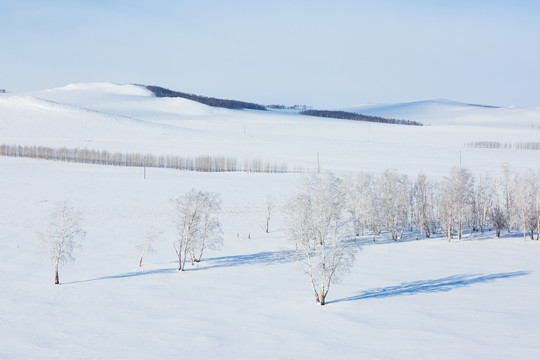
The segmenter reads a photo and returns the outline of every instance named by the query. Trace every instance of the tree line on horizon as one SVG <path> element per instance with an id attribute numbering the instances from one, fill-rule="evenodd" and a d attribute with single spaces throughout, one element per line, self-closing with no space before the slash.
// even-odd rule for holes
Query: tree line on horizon
<path id="1" fill-rule="evenodd" d="M 149 90 L 157 97 L 176 97 L 183 98 L 194 101 L 202 103 L 209 106 L 240 110 L 243 109 L 258 110 L 265 111 L 267 110 L 265 106 L 259 104 L 241 101 L 202 96 L 198 95 L 175 91 L 164 88 L 162 87 L 149 85 L 144 87 Z"/>
<path id="2" fill-rule="evenodd" d="M 415 121 L 398 119 L 386 118 L 378 116 L 373 116 L 350 112 L 342 111 L 321 110 L 313 109 L 305 110 L 300 112 L 301 115 L 305 115 L 319 117 L 340 119 L 371 122 L 390 124 L 406 125 L 417 126 L 423 126 L 423 124 L 419 122 Z"/>

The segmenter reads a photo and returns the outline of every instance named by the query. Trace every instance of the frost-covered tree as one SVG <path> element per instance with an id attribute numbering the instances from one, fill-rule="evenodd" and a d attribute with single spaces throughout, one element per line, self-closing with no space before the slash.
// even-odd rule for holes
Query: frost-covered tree
<path id="1" fill-rule="evenodd" d="M 381 198 L 382 211 L 384 223 L 384 227 L 387 232 L 391 234 L 393 241 L 402 237 L 404 231 L 408 225 L 408 220 L 409 182 L 407 176 L 403 175 L 399 175 L 393 171 L 387 170 L 383 174 L 379 180 L 379 190 Z"/>
<path id="2" fill-rule="evenodd" d="M 534 201 L 534 205 L 536 217 L 536 223 L 537 239 L 535 240 L 540 240 L 540 172 L 539 170 L 534 178 L 535 183 L 534 184 L 535 190 Z"/>
<path id="3" fill-rule="evenodd" d="M 190 256 L 192 265 L 196 262 L 200 262 L 203 256 L 203 253 L 206 248 L 214 250 L 221 248 L 223 244 L 222 230 L 220 221 L 217 217 L 217 215 L 221 209 L 221 201 L 218 194 L 210 192 L 204 192 L 202 195 L 202 213 L 200 218 L 198 236 L 193 239 L 191 246 Z"/>
<path id="4" fill-rule="evenodd" d="M 355 176 L 346 177 L 343 181 L 344 191 L 345 191 L 344 198 L 344 203 L 348 221 L 354 234 L 357 237 L 363 234 L 368 218 L 368 204 L 369 192 L 371 184 L 371 175 L 364 173 L 360 173 Z"/>
<path id="5" fill-rule="evenodd" d="M 139 267 L 143 266 L 142 265 L 143 259 L 146 253 L 155 253 L 153 246 L 156 240 L 159 233 L 158 229 L 153 228 L 151 229 L 145 233 L 142 244 L 138 247 L 140 251 L 140 256 Z"/>
<path id="6" fill-rule="evenodd" d="M 193 189 L 173 201 L 175 206 L 174 221 L 176 226 L 177 234 L 173 244 L 178 260 L 179 265 L 178 270 L 183 272 L 188 255 L 192 264 L 201 260 L 205 247 L 215 248 L 220 247 L 222 243 L 220 223 L 216 216 L 221 207 L 221 202 L 218 194 Z"/>
<path id="7" fill-rule="evenodd" d="M 431 182 L 429 182 L 425 174 L 418 174 L 411 191 L 411 217 L 422 239 L 424 239 L 424 235 L 429 238 L 432 232 L 432 223 L 434 220 L 433 186 Z"/>
<path id="8" fill-rule="evenodd" d="M 42 234 L 43 245 L 49 249 L 49 254 L 50 260 L 54 263 L 55 279 L 55 284 L 59 284 L 59 266 L 63 264 L 68 260 L 74 260 L 73 254 L 74 250 L 81 247 L 79 241 L 83 239 L 85 234 L 80 225 L 81 215 L 67 202 L 61 202 L 57 204 L 47 231 Z"/>
<path id="9" fill-rule="evenodd" d="M 267 193 L 266 197 L 265 208 L 265 232 L 269 234 L 269 225 L 275 208 L 275 204 L 273 199 L 271 195 Z"/>
<path id="10" fill-rule="evenodd" d="M 383 224 L 382 205 L 382 199 L 380 195 L 379 188 L 376 183 L 374 179 L 370 177 L 370 181 L 368 181 L 366 195 L 367 196 L 366 203 L 366 223 L 372 233 L 372 242 L 375 243 L 376 238 L 382 231 Z"/>
<path id="11" fill-rule="evenodd" d="M 445 205 L 449 208 L 444 211 L 449 211 L 452 215 L 454 225 L 458 235 L 458 240 L 461 240 L 466 221 L 471 218 L 473 201 L 474 179 L 473 175 L 467 168 L 455 167 L 451 169 L 450 176 L 445 179 L 445 196 L 450 196 L 444 200 L 446 200 Z M 449 235 L 449 241 L 453 236 Z"/>
<path id="12" fill-rule="evenodd" d="M 511 219 L 515 227 L 521 230 L 525 241 L 528 232 L 530 232 L 531 239 L 533 239 L 533 232 L 536 226 L 537 222 L 534 216 L 536 214 L 535 197 L 535 191 L 534 187 L 535 185 L 534 174 L 532 171 L 527 174 L 518 174 L 514 177 L 513 200 L 515 212 Z"/>
<path id="13" fill-rule="evenodd" d="M 452 183 L 450 179 L 446 178 L 443 182 L 439 187 L 438 206 L 439 211 L 438 212 L 439 220 L 441 227 L 449 242 L 453 239 L 455 228 L 455 215 L 456 211 L 455 209 L 456 205 L 454 200 L 455 196 L 454 194 L 455 190 Z"/>
<path id="14" fill-rule="evenodd" d="M 510 233 L 512 224 L 513 223 L 512 219 L 514 216 L 514 178 L 510 170 L 509 166 L 505 166 L 503 170 L 503 182 L 502 182 L 504 197 L 504 205 L 506 221 L 507 229 L 508 233 Z"/>
<path id="15" fill-rule="evenodd" d="M 490 222 L 491 214 L 493 214 L 493 210 L 494 197 L 496 193 L 496 189 L 491 177 L 487 176 L 479 176 L 474 193 L 475 214 L 476 222 L 481 233 L 483 234 L 486 228 Z"/>
<path id="16" fill-rule="evenodd" d="M 286 209 L 286 218 L 288 226 L 288 236 L 298 251 L 298 260 L 302 261 L 304 270 L 308 277 L 317 303 L 324 305 L 331 284 L 338 280 L 340 274 L 348 271 L 354 259 L 355 252 L 358 248 L 355 242 L 347 236 L 347 228 L 343 211 L 343 196 L 342 185 L 338 179 L 330 175 L 324 176 L 312 176 L 307 178 L 300 192 L 289 200 Z"/>

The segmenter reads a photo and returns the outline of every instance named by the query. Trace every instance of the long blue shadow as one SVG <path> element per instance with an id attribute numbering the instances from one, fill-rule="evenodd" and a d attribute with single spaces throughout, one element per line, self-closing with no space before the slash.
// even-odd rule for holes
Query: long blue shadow
<path id="1" fill-rule="evenodd" d="M 458 275 L 437 279 L 416 281 L 401 284 L 396 286 L 392 286 L 381 288 L 377 288 L 363 291 L 356 295 L 335 300 L 328 301 L 327 304 L 351 301 L 356 301 L 371 298 L 380 298 L 405 295 L 413 295 L 421 293 L 427 293 L 446 292 L 458 288 L 469 286 L 478 283 L 487 282 L 499 279 L 528 275 L 532 271 L 517 271 L 515 272 L 499 273 L 484 275 L 480 274 Z"/>
<path id="2" fill-rule="evenodd" d="M 283 251 L 263 252 L 251 254 L 227 256 L 210 258 L 201 260 L 197 267 L 191 267 L 187 264 L 185 271 L 196 271 L 217 268 L 223 268 L 250 265 L 270 265 L 274 263 L 281 263 L 293 261 L 295 252 L 293 251 L 287 251 Z M 104 280 L 109 280 L 160 274 L 178 272 L 177 267 L 173 268 L 169 268 L 130 272 L 114 275 L 106 276 L 90 279 L 61 283 L 64 284 L 73 284 Z"/>
<path id="3" fill-rule="evenodd" d="M 199 267 L 191 268 L 186 268 L 186 271 L 196 271 L 217 268 L 223 268 L 240 266 L 251 265 L 270 265 L 276 263 L 284 263 L 292 261 L 298 256 L 295 251 L 290 251 L 284 250 L 282 251 L 270 251 L 251 254 L 227 256 L 202 259 Z"/>
<path id="4" fill-rule="evenodd" d="M 75 281 L 62 283 L 63 284 L 73 284 L 89 282 L 103 280 L 107 280 L 127 278 L 134 277 L 150 275 L 159 274 L 169 273 L 173 273 L 177 271 L 176 269 L 166 268 L 164 269 L 158 269 L 142 271 L 138 271 L 107 276 L 84 280 Z"/>

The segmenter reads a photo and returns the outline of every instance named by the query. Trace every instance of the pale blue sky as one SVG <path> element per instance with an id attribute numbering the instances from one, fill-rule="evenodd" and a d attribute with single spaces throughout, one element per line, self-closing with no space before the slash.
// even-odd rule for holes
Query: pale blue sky
<path id="1" fill-rule="evenodd" d="M 13 92 L 50 88 L 77 82 L 104 81 L 151 84 L 203 95 L 237 99 L 261 103 L 306 104 L 321 107 L 343 107 L 369 102 L 398 102 L 440 98 L 484 104 L 540 107 L 540 1 L 391 1 L 281 1 L 164 1 L 154 0 L 50 1 L 0 0 L 0 68 L 0 87 Z"/>

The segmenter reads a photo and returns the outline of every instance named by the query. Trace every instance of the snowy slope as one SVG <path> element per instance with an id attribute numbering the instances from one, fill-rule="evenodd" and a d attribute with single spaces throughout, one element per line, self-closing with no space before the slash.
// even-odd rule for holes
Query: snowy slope
<path id="1" fill-rule="evenodd" d="M 357 261 L 342 283 L 331 286 L 326 307 L 316 306 L 308 282 L 287 255 L 290 248 L 279 212 L 302 178 L 303 174 L 200 173 L 148 168 L 143 180 L 143 169 L 89 165 L 0 157 L 0 308 L 0 359 L 146 359 L 150 358 L 259 359 L 536 359 L 540 358 L 538 299 L 540 295 L 540 244 L 513 233 L 496 240 L 492 233 L 451 243 L 437 237 L 419 242 L 412 237 L 396 244 L 383 235 L 375 246 L 366 237 Z M 141 86 L 106 83 L 77 84 L 26 94 L 0 94 L 0 143 L 76 147 L 161 154 L 235 156 L 240 159 L 258 157 L 314 170 L 319 152 L 322 171 L 346 172 L 367 171 L 378 173 L 388 168 L 415 176 L 421 170 L 431 177 L 442 177 L 460 160 L 474 172 L 499 174 L 504 163 L 517 170 L 537 167 L 539 151 L 464 148 L 467 141 L 539 141 L 540 129 L 525 125 L 535 119 L 536 110 L 508 109 L 477 108 L 462 104 L 435 103 L 372 108 L 373 114 L 394 117 L 408 107 L 410 120 L 433 119 L 431 126 L 412 127 L 315 118 L 280 111 L 237 111 L 212 108 L 188 100 L 155 98 Z M 175 228 L 171 219 L 171 200 L 194 187 L 222 194 L 224 246 L 220 251 L 208 251 L 204 261 L 182 273 L 177 272 L 176 256 L 171 244 Z M 39 247 L 39 232 L 45 230 L 56 201 L 69 200 L 83 215 L 83 227 L 87 234 L 75 261 L 60 269 L 61 286 L 53 285 L 53 270 L 46 250 Z M 152 226 L 161 230 L 155 254 L 147 254 L 142 268 L 138 268 L 139 253 L 137 247 Z M 265 195 L 272 194 L 278 207 L 268 235 L 263 230 Z M 526 119 L 518 126 L 509 119 L 513 117 Z M 490 121 L 478 120 L 483 113 Z"/>
<path id="2" fill-rule="evenodd" d="M 511 107 L 500 107 L 461 103 L 442 99 L 393 104 L 364 105 L 346 109 L 348 111 L 369 115 L 400 119 L 412 120 L 421 122 L 426 125 L 438 126 L 442 125 L 488 127 L 497 127 L 513 129 L 527 129 L 540 127 L 540 109 L 526 109 Z"/>
<path id="3" fill-rule="evenodd" d="M 100 359 L 107 358 L 132 359 L 193 357 L 232 359 L 244 358 L 279 359 L 317 358 L 368 359 L 537 359 L 540 352 L 537 336 L 540 320 L 536 302 L 540 294 L 540 243 L 524 240 L 518 235 L 497 240 L 486 237 L 451 244 L 440 238 L 399 243 L 389 241 L 371 246 L 369 237 L 350 274 L 330 289 L 328 306 L 315 306 L 307 279 L 286 256 L 287 245 L 279 215 L 272 221 L 270 235 L 262 231 L 264 195 L 271 192 L 280 206 L 291 195 L 300 176 L 295 174 L 263 175 L 239 173 L 207 174 L 151 168 L 145 181 L 140 169 L 96 166 L 6 158 L 0 158 L 0 189 L 3 205 L 0 209 L 0 262 L 1 296 L 0 359 L 41 358 Z M 224 206 L 220 217 L 224 227 L 225 245 L 221 251 L 209 251 L 201 264 L 182 273 L 176 272 L 177 265 L 171 244 L 174 228 L 170 216 L 170 200 L 193 187 L 221 192 Z M 76 261 L 60 268 L 61 286 L 53 286 L 53 272 L 45 249 L 39 248 L 38 231 L 44 230 L 55 201 L 68 198 L 83 214 L 86 236 L 83 249 L 76 254 Z M 162 230 L 155 254 L 146 255 L 143 268 L 137 268 L 139 254 L 135 246 L 141 243 L 144 232 L 153 226 Z"/>

